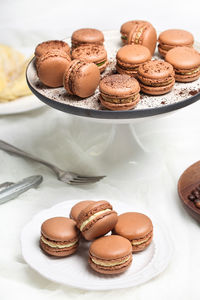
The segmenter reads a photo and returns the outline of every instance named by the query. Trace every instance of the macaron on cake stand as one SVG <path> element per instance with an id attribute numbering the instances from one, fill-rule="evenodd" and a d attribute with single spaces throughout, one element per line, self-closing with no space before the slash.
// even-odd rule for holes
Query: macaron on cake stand
<path id="1" fill-rule="evenodd" d="M 142 144 L 138 138 L 134 128 L 134 123 L 138 126 L 140 122 L 151 120 L 163 117 L 195 102 L 200 99 L 200 79 L 190 83 L 176 83 L 172 91 L 162 96 L 152 96 L 141 94 L 141 99 L 136 108 L 128 111 L 111 111 L 102 107 L 99 100 L 99 90 L 97 89 L 94 95 L 85 99 L 81 99 L 75 96 L 69 96 L 66 92 L 64 88 L 48 88 L 41 83 L 38 78 L 35 67 L 34 58 L 27 68 L 27 81 L 31 90 L 41 101 L 54 108 L 63 112 L 74 115 L 74 122 L 80 126 L 80 131 L 84 130 L 84 126 L 90 121 L 96 122 L 97 130 L 94 139 L 92 150 L 90 154 L 94 157 L 99 167 L 99 173 L 106 172 L 107 175 L 113 172 L 122 172 L 121 168 L 123 164 L 123 173 L 125 174 L 134 169 L 138 176 L 148 176 L 148 173 L 152 172 L 152 166 L 155 173 L 159 168 L 159 156 L 155 153 L 150 153 Z M 115 64 L 116 64 L 115 57 L 118 50 L 122 46 L 119 31 L 104 31 L 105 41 L 105 47 L 108 53 L 109 64 L 106 70 L 102 75 L 103 76 L 116 73 Z M 96 140 L 96 136 L 106 136 L 110 131 L 110 136 L 104 143 L 104 147 L 95 147 Z M 200 44 L 195 43 L 195 48 L 200 51 Z M 160 59 L 156 52 L 155 58 Z M 88 131 L 92 126 L 86 126 Z M 65 40 L 70 44 L 70 39 Z M 90 136 L 90 131 L 87 135 Z"/>

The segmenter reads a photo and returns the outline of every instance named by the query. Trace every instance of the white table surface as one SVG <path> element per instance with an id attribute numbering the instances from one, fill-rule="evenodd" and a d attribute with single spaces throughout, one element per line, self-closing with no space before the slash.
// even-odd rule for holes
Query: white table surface
<path id="1" fill-rule="evenodd" d="M 139 164 L 134 165 L 132 172 L 126 172 L 123 163 L 117 162 L 106 169 L 108 177 L 98 184 L 85 187 L 72 187 L 56 180 L 53 174 L 43 166 L 12 156 L 0 151 L 0 182 L 9 181 L 16 181 L 24 177 L 36 174 L 44 175 L 44 181 L 38 189 L 28 191 L 16 199 L 0 206 L 0 225 L 1 231 L 0 254 L 0 300 L 21 299 L 53 300 L 70 299 L 108 299 L 112 298 L 135 299 L 170 299 L 195 300 L 199 298 L 199 283 L 200 267 L 199 252 L 200 248 L 199 235 L 199 226 L 183 209 L 177 195 L 177 181 L 182 172 L 191 164 L 199 159 L 200 147 L 200 101 L 165 118 L 148 121 L 135 125 L 135 129 L 142 144 L 152 153 L 152 158 L 158 156 L 160 163 L 159 172 L 154 172 L 154 163 L 148 162 L 148 170 L 142 175 L 139 171 Z M 147 209 L 151 210 L 168 228 L 174 242 L 175 250 L 171 263 L 161 275 L 143 285 L 119 291 L 95 292 L 87 292 L 53 283 L 40 276 L 27 265 L 22 258 L 19 239 L 21 230 L 34 214 L 46 208 L 68 199 L 90 199 L 98 197 L 105 199 L 113 198 L 129 203 L 139 203 Z M 121 4 L 114 1 L 101 2 L 99 7 L 99 2 L 91 1 L 79 1 L 79 10 L 73 1 L 35 1 L 5 1 L 1 1 L 0 17 L 0 41 L 19 47 L 27 47 L 27 53 L 37 42 L 50 38 L 62 38 L 65 34 L 69 35 L 74 28 L 85 27 L 95 27 L 103 29 L 116 29 L 125 21 L 131 19 L 146 19 L 150 21 L 160 30 L 174 27 L 185 28 L 193 32 L 198 40 L 198 30 L 197 21 L 199 17 L 199 11 L 196 6 L 199 1 L 170 1 L 166 4 L 156 1 L 152 1 L 136 4 L 132 1 L 125 1 Z M 111 133 L 111 126 L 103 124 L 80 123 L 78 119 L 47 107 L 40 110 L 18 115 L 0 117 L 0 138 L 37 155 L 53 162 L 59 166 L 79 172 L 87 172 L 93 174 L 100 173 L 106 168 L 103 163 L 98 165 L 98 159 L 91 155 L 94 149 L 103 148 Z"/>

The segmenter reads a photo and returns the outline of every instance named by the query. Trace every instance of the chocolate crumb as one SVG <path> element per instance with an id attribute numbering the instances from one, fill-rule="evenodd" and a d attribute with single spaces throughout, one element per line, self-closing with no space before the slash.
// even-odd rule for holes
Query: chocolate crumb
<path id="1" fill-rule="evenodd" d="M 166 104 L 166 101 L 161 101 L 162 106 L 163 105 Z"/>
<path id="2" fill-rule="evenodd" d="M 193 96 L 199 93 L 200 91 L 200 89 L 196 90 L 193 90 L 189 91 L 189 95 Z"/>

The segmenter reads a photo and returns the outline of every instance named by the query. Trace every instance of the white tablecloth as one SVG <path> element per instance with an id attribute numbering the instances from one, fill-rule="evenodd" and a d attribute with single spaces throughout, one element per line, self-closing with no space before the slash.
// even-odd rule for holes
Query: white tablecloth
<path id="1" fill-rule="evenodd" d="M 195 300 L 199 298 L 199 283 L 200 267 L 199 252 L 200 248 L 199 235 L 199 226 L 184 210 L 177 195 L 177 180 L 186 167 L 199 159 L 200 143 L 200 120 L 199 116 L 200 101 L 167 117 L 142 122 L 135 125 L 135 129 L 142 144 L 151 153 L 147 154 L 134 152 L 137 164 L 132 164 L 132 171 L 121 161 L 108 164 L 100 160 L 94 153 L 105 151 L 107 142 L 112 132 L 111 125 L 90 123 L 49 108 L 44 108 L 30 113 L 8 116 L 1 116 L 0 121 L 0 138 L 34 154 L 53 162 L 64 169 L 93 174 L 100 174 L 104 172 L 109 176 L 97 185 L 77 187 L 70 186 L 58 181 L 50 171 L 41 165 L 15 157 L 0 151 L 0 182 L 9 181 L 17 181 L 22 178 L 35 174 L 40 174 L 44 175 L 44 181 L 39 188 L 30 190 L 14 200 L 0 206 L 0 226 L 1 230 L 0 255 L 0 300 L 20 299 L 55 300 L 68 299 L 106 299 L 123 297 L 123 299 L 170 299 Z M 154 213 L 167 227 L 172 237 L 175 251 L 170 264 L 166 270 L 157 277 L 143 285 L 123 290 L 100 292 L 83 291 L 53 283 L 40 276 L 25 263 L 21 255 L 20 242 L 20 233 L 24 225 L 39 211 L 68 199 L 91 199 L 98 197 L 104 199 L 114 198 L 132 204 L 139 204 Z M 177 12 L 173 20 L 168 16 L 164 24 L 162 20 L 161 7 L 156 11 L 152 11 L 153 17 L 148 18 L 148 11 L 136 15 L 135 10 L 127 10 L 127 16 L 119 19 L 117 25 L 102 21 L 102 16 L 98 18 L 91 15 L 98 10 L 94 5 L 87 19 L 82 13 L 74 24 L 71 17 L 75 17 L 70 2 L 70 15 L 65 5 L 66 19 L 64 19 L 64 10 L 53 5 L 53 1 L 44 1 L 41 8 L 38 0 L 32 9 L 35 14 L 31 15 L 31 7 L 27 7 L 27 1 L 3 1 L 3 11 L 1 11 L 1 42 L 7 42 L 20 47 L 27 46 L 27 41 L 24 37 L 25 27 L 34 29 L 34 20 L 37 31 L 30 33 L 28 46 L 57 34 L 56 38 L 62 38 L 65 27 L 58 31 L 58 27 L 65 22 L 67 34 L 75 27 L 91 26 L 94 22 L 95 26 L 105 29 L 116 28 L 125 20 L 133 18 L 141 18 L 148 19 L 163 28 L 178 26 Z M 188 23 L 189 30 L 193 29 L 197 33 L 195 17 L 198 13 L 194 6 L 195 1 L 191 1 L 187 12 L 192 14 Z M 179 18 L 180 28 L 185 26 L 185 9 L 183 4 Z M 54 31 L 50 21 L 54 16 L 59 23 Z M 44 8 L 44 2 L 50 5 L 49 13 L 42 15 Z M 121 8 L 117 5 L 117 14 L 113 15 L 116 22 Z M 146 170 L 140 168 L 146 158 Z M 16 30 L 8 30 L 10 23 Z M 155 165 L 156 156 L 160 166 Z M 46 29 L 40 32 L 38 28 Z M 100 13 L 104 12 L 102 6 Z M 92 1 L 86 1 L 91 5 Z M 51 27 L 48 32 L 47 26 Z M 153 158 L 151 163 L 150 154 Z"/>

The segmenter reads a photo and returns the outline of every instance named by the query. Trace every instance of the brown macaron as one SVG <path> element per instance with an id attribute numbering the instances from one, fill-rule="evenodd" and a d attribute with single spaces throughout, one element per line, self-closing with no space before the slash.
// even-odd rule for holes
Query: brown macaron
<path id="1" fill-rule="evenodd" d="M 103 45 L 104 40 L 104 36 L 102 32 L 99 30 L 91 28 L 84 28 L 74 31 L 71 38 L 72 48 L 73 49 L 81 45 L 88 44 L 94 44 Z"/>
<path id="2" fill-rule="evenodd" d="M 121 74 L 126 74 L 135 77 L 137 77 L 137 71 L 139 66 L 145 62 L 151 60 L 151 54 L 149 49 L 141 45 L 125 45 L 125 46 L 119 49 L 117 53 L 116 58 L 117 62 L 116 67 L 117 72 Z"/>
<path id="3" fill-rule="evenodd" d="M 39 44 L 37 46 L 35 49 L 35 56 L 38 58 L 44 54 L 52 50 L 59 50 L 63 51 L 69 55 L 70 55 L 70 49 L 69 45 L 65 42 L 61 40 L 48 40 L 50 41 L 46 41 Z"/>
<path id="4" fill-rule="evenodd" d="M 175 47 L 167 52 L 165 59 L 168 62 L 174 67 L 175 75 L 175 80 L 179 82 L 191 82 L 197 80 L 200 76 L 200 54 L 194 49 L 190 47 Z"/>
<path id="5" fill-rule="evenodd" d="M 36 63 L 37 73 L 39 78 L 42 83 L 49 87 L 53 87 L 54 88 L 63 86 L 63 76 L 65 72 L 71 61 L 69 55 L 61 51 L 57 50 L 52 50 L 49 52 L 47 52 L 42 55 L 38 58 Z"/>
<path id="6" fill-rule="evenodd" d="M 128 42 L 128 36 L 130 32 L 134 26 L 144 24 L 146 23 L 152 25 L 148 22 L 143 20 L 131 20 L 133 21 L 128 21 L 122 24 L 120 30 L 121 35 L 121 39 L 124 44 L 127 44 Z"/>
<path id="7" fill-rule="evenodd" d="M 42 249 L 46 253 L 53 256 L 60 257 L 68 256 L 75 252 L 77 250 L 79 242 L 79 233 L 76 227 L 76 223 L 75 221 L 65 217 L 55 217 L 49 219 L 42 223 L 41 230 L 40 245 Z"/>
<path id="8" fill-rule="evenodd" d="M 160 60 L 154 60 L 145 63 L 139 67 L 138 72 L 138 78 L 142 92 L 152 95 L 160 95 L 170 92 L 173 87 L 175 82 L 173 66 L 170 64 L 164 61 Z"/>
<path id="9" fill-rule="evenodd" d="M 100 82 L 99 88 L 100 92 L 100 94 L 99 98 L 103 106 L 110 110 L 118 110 L 116 111 L 125 110 L 129 110 L 135 107 L 139 101 L 140 99 L 140 87 L 138 81 L 134 78 L 124 74 L 114 74 L 116 75 L 112 75 L 104 77 Z"/>
<path id="10" fill-rule="evenodd" d="M 165 31 L 164 31 L 159 35 L 158 42 L 159 42 L 158 49 L 161 56 L 165 57 L 166 53 L 171 49 L 178 46 L 183 46 L 192 47 L 194 42 L 194 38 L 192 34 L 189 32 L 184 30 L 178 29 L 170 29 Z"/>
<path id="11" fill-rule="evenodd" d="M 70 218 L 74 220 L 75 221 L 77 221 L 79 215 L 82 210 L 90 204 L 95 202 L 91 200 L 84 200 L 86 201 L 81 201 L 74 205 L 71 209 L 70 214 Z"/>
<path id="12" fill-rule="evenodd" d="M 90 246 L 89 251 L 89 258 L 88 262 L 92 269 L 99 273 L 106 274 L 117 274 L 122 273 L 127 270 L 130 266 L 132 262 L 132 246 L 129 240 L 125 238 L 118 235 L 109 235 L 111 236 L 106 236 L 95 240 Z"/>
<path id="13" fill-rule="evenodd" d="M 147 22 L 136 23 L 132 28 L 128 35 L 128 44 L 138 44 L 142 45 L 146 47 L 150 50 L 152 57 L 154 54 L 157 41 L 157 34 L 155 28 L 148 22 Z"/>
<path id="14" fill-rule="evenodd" d="M 131 243 L 133 252 L 137 252 L 142 251 L 148 247 L 148 246 L 151 242 L 153 238 L 153 226 L 152 222 L 149 217 L 143 214 L 135 212 L 128 212 L 122 214 L 118 216 L 118 221 L 114 228 L 113 233 L 121 236 L 128 239 Z"/>
<path id="15" fill-rule="evenodd" d="M 92 240 L 107 233 L 112 230 L 117 222 L 117 213 L 113 210 L 112 206 L 109 202 L 102 200 L 100 201 L 94 201 L 96 202 L 90 204 L 81 211 L 78 217 L 77 224 L 77 226 L 80 230 L 83 236 L 86 240 Z"/>
<path id="16" fill-rule="evenodd" d="M 107 57 L 107 53 L 104 47 L 101 45 L 89 44 L 91 45 L 83 45 L 76 48 L 72 51 L 72 59 L 77 59 L 95 63 L 99 69 L 100 72 L 102 72 L 105 70 L 108 63 Z"/>
<path id="17" fill-rule="evenodd" d="M 99 69 L 96 64 L 78 60 L 73 60 L 66 70 L 63 79 L 64 86 L 66 90 L 70 95 L 74 95 L 78 96 L 82 98 L 85 98 L 90 96 L 93 95 L 100 81 L 100 74 Z"/>

